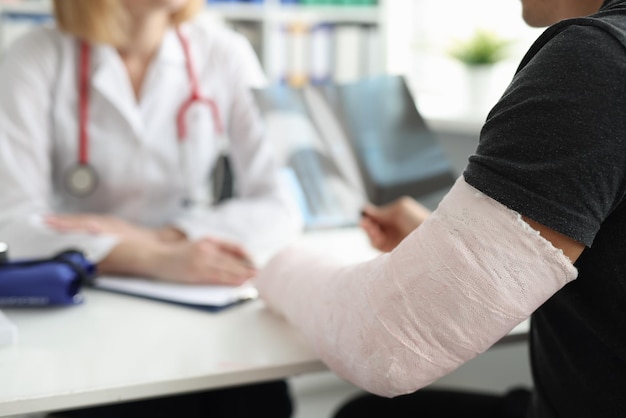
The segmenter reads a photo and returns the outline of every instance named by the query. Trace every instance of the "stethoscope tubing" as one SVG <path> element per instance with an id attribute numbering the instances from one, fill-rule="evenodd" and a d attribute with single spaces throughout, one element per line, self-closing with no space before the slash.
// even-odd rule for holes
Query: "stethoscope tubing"
<path id="1" fill-rule="evenodd" d="M 78 125 L 79 134 L 77 164 L 72 170 L 67 177 L 68 186 L 71 193 L 80 197 L 88 196 L 95 189 L 97 181 L 96 173 L 90 163 L 88 122 L 89 118 L 89 101 L 91 57 L 91 48 L 88 42 L 81 40 L 79 46 L 79 75 L 78 79 L 79 101 L 79 121 Z M 204 104 L 209 108 L 213 120 L 215 132 L 219 138 L 223 133 L 223 127 L 218 106 L 214 100 L 201 94 L 197 75 L 195 70 L 188 40 L 182 33 L 181 29 L 177 26 L 176 34 L 179 39 L 185 58 L 185 65 L 191 89 L 190 96 L 183 102 L 176 115 L 177 134 L 178 142 L 182 144 L 186 141 L 188 132 L 186 122 L 186 115 L 191 106 L 196 103 Z M 186 155 L 189 150 L 181 148 L 181 164 L 185 173 L 187 188 L 191 188 L 191 176 Z M 186 192 L 191 193 L 191 189 Z"/>
<path id="2" fill-rule="evenodd" d="M 184 141 L 187 135 L 187 131 L 185 121 L 185 115 L 188 109 L 196 102 L 203 103 L 208 106 L 211 112 L 216 132 L 219 137 L 223 134 L 223 129 L 218 107 L 214 100 L 202 96 L 200 92 L 198 81 L 198 77 L 195 71 L 188 41 L 183 35 L 180 28 L 176 28 L 176 32 L 181 44 L 185 58 L 186 68 L 191 87 L 191 95 L 181 106 L 177 115 L 177 124 L 179 141 Z"/>
<path id="3" fill-rule="evenodd" d="M 91 67 L 91 56 L 89 44 L 81 40 L 80 47 L 80 61 L 79 84 L 79 139 L 78 162 L 82 165 L 87 165 L 89 161 L 88 132 L 87 122 L 89 119 L 89 73 L 88 69 Z"/>

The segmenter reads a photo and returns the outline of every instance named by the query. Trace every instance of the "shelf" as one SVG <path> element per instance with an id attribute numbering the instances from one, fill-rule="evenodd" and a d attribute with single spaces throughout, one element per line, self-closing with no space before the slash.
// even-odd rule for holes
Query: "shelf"
<path id="1" fill-rule="evenodd" d="M 0 12 L 18 15 L 50 15 L 52 11 L 51 1 L 46 0 L 40 0 L 36 1 L 8 2 L 0 2 Z"/>
<path id="2" fill-rule="evenodd" d="M 232 4 L 210 3 L 205 6 L 206 11 L 216 14 L 225 19 L 229 20 L 264 21 L 268 8 L 268 6 L 264 4 Z"/>
<path id="3" fill-rule="evenodd" d="M 364 43 L 363 48 L 369 48 L 367 52 L 356 54 L 352 63 L 359 62 L 367 67 L 363 74 L 377 74 L 394 68 L 390 63 L 390 51 L 389 33 L 401 26 L 394 17 L 393 29 L 389 23 L 389 11 L 393 9 L 405 15 L 410 9 L 409 4 L 415 0 L 394 0 L 392 9 L 390 0 L 379 0 L 377 5 L 320 5 L 284 4 L 279 0 L 266 0 L 261 3 L 249 3 L 229 2 L 205 3 L 201 18 L 207 17 L 209 22 L 216 20 L 231 26 L 249 39 L 271 81 L 284 80 L 286 69 L 278 67 L 289 67 L 294 61 L 288 61 L 295 47 L 301 49 L 295 51 L 303 57 L 302 62 L 308 66 L 308 54 L 312 53 L 312 46 L 307 43 L 314 40 L 308 35 L 327 24 L 333 37 L 329 42 L 338 42 L 338 38 L 344 43 L 355 44 L 357 38 L 361 39 L 358 44 Z M 0 0 L 0 10 L 4 28 L 0 27 L 0 51 L 34 24 L 45 22 L 51 16 L 52 0 L 30 0 L 14 1 Z M 327 48 L 329 52 L 322 62 L 328 61 L 323 65 L 331 65 L 336 59 L 332 48 Z M 308 33 L 300 38 L 293 36 L 296 32 L 291 30 L 292 24 L 303 29 Z M 318 35 L 315 39 L 318 50 L 320 42 L 329 43 Z M 368 58 L 375 55 L 380 56 L 380 60 Z M 310 48 L 306 52 L 301 48 Z M 286 30 L 290 35 L 284 36 Z"/>
<path id="4" fill-rule="evenodd" d="M 333 23 L 337 22 L 373 25 L 379 22 L 380 6 L 312 6 L 290 5 L 244 4 L 229 4 L 211 3 L 206 6 L 207 10 L 229 20 L 256 21 L 291 22 L 296 20 L 302 22 L 324 22 Z"/>
<path id="5" fill-rule="evenodd" d="M 373 25 L 379 23 L 380 19 L 380 8 L 377 6 L 363 6 L 359 7 L 339 6 L 332 7 L 294 6 L 284 6 L 275 12 L 274 20 L 295 21 L 293 20 L 316 22 L 369 24 Z"/>
<path id="6" fill-rule="evenodd" d="M 256 21 L 260 22 L 270 20 L 276 22 L 297 20 L 303 22 L 336 22 L 374 25 L 379 22 L 380 6 L 309 6 L 273 4 L 231 4 L 211 3 L 206 5 L 207 10 L 229 20 Z M 47 0 L 39 0 L 35 1 L 9 2 L 0 2 L 0 10 L 6 13 L 17 14 L 50 14 L 52 9 L 51 2 Z"/>

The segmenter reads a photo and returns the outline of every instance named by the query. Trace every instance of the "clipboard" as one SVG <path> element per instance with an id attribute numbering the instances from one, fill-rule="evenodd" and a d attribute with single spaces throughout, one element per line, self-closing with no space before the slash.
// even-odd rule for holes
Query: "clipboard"
<path id="1" fill-rule="evenodd" d="M 131 277 L 107 276 L 101 276 L 94 279 L 91 284 L 92 288 L 133 296 L 194 308 L 212 312 L 216 312 L 244 302 L 256 299 L 258 295 L 256 288 L 250 283 L 237 286 L 205 285 L 193 285 L 158 281 Z"/>

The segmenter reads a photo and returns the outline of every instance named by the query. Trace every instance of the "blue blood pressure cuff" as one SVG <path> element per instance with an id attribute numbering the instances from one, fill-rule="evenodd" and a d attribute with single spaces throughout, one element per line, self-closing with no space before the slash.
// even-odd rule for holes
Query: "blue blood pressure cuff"
<path id="1" fill-rule="evenodd" d="M 86 259 L 80 251 L 71 250 L 62 252 L 50 258 L 43 259 L 9 260 L 6 246 L 0 243 L 0 307 L 15 306 L 75 305 L 82 302 L 81 287 L 88 281 L 94 278 L 96 272 L 95 265 Z"/>

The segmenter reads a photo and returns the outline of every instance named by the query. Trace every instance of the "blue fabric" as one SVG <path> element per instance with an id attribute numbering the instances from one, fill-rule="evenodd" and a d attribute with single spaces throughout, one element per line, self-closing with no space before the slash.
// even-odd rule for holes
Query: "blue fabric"
<path id="1" fill-rule="evenodd" d="M 68 251 L 49 259 L 33 260 L 19 260 L 0 264 L 0 306 L 66 305 L 71 305 L 83 302 L 79 292 L 84 282 L 96 276 L 95 265 L 86 259 L 81 252 L 73 251 Z"/>

